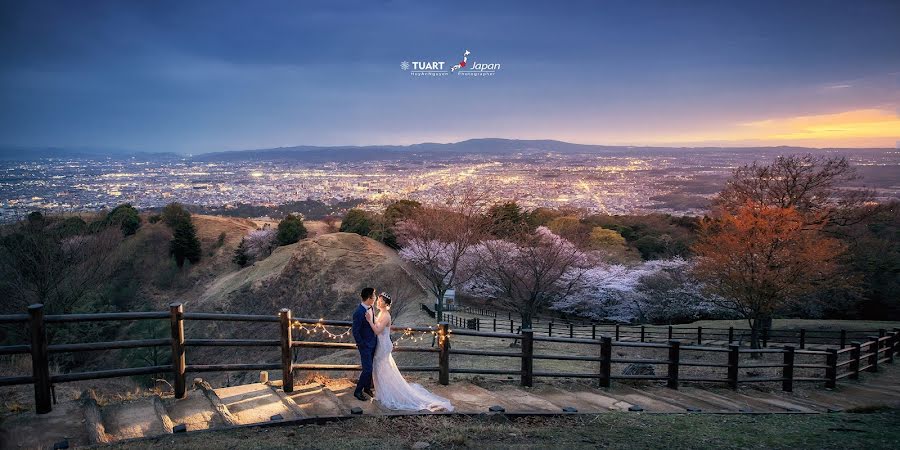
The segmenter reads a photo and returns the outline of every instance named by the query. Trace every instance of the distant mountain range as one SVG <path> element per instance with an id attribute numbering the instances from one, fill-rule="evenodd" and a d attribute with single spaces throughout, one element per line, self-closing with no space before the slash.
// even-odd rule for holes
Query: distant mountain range
<path id="1" fill-rule="evenodd" d="M 570 154 L 625 154 L 639 152 L 658 154 L 673 153 L 720 151 L 725 152 L 767 152 L 788 153 L 824 150 L 790 146 L 768 147 L 650 147 L 577 144 L 553 140 L 524 140 L 493 138 L 481 138 L 452 143 L 423 143 L 403 146 L 395 145 L 355 146 L 300 146 L 202 153 L 190 156 L 169 152 L 137 152 L 121 149 L 83 148 L 58 148 L 0 147 L 0 160 L 27 160 L 53 158 L 106 158 L 171 159 L 189 158 L 198 161 L 260 161 L 335 162 L 347 161 L 390 160 L 413 158 L 429 159 L 450 155 L 477 154 L 501 155 L 552 152 Z M 827 149 L 832 150 L 866 150 L 862 149 Z"/>
<path id="2" fill-rule="evenodd" d="M 177 158 L 185 157 L 173 152 L 156 152 L 136 151 L 124 149 L 94 148 L 79 147 L 73 148 L 45 147 L 0 146 L 0 160 L 33 160 L 53 158 L 82 158 L 86 159 L 107 158 L 114 158 L 118 159 L 125 158 L 150 159 Z"/>

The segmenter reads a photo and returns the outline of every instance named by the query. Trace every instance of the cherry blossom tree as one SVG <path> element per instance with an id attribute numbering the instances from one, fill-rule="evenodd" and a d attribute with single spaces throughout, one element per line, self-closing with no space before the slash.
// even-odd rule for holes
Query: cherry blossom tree
<path id="1" fill-rule="evenodd" d="M 465 194 L 452 202 L 437 206 L 419 207 L 410 212 L 409 217 L 396 225 L 395 231 L 401 248 L 399 256 L 416 268 L 424 280 L 426 287 L 435 298 L 436 304 L 436 318 L 438 322 L 443 320 L 443 298 L 447 290 L 466 284 L 474 273 L 469 256 L 473 247 L 479 243 L 485 234 L 485 222 L 482 218 L 480 208 L 483 203 L 471 194 Z"/>
<path id="2" fill-rule="evenodd" d="M 634 305 L 636 298 L 636 290 L 641 278 L 654 272 L 644 267 L 633 268 L 624 265 L 612 264 L 605 264 L 601 262 L 584 271 L 583 282 L 581 288 L 577 293 L 559 301 L 554 302 L 553 309 L 580 316 L 598 320 L 613 320 L 619 322 L 627 322 L 633 320 L 636 315 Z"/>
<path id="3" fill-rule="evenodd" d="M 553 309 L 597 320 L 613 320 L 619 322 L 634 322 L 670 323 L 678 319 L 693 319 L 717 313 L 717 309 L 710 300 L 710 296 L 703 293 L 700 285 L 689 277 L 691 264 L 680 257 L 666 260 L 652 260 L 633 266 L 599 263 L 585 271 L 583 289 L 576 294 L 554 304 Z"/>
<path id="4" fill-rule="evenodd" d="M 277 234 L 276 230 L 267 225 L 261 229 L 254 230 L 244 237 L 235 251 L 235 255 L 233 261 L 242 267 L 264 259 L 270 255 L 278 245 Z"/>
<path id="5" fill-rule="evenodd" d="M 470 263 L 479 268 L 465 287 L 466 292 L 472 295 L 490 298 L 507 307 L 514 309 L 520 314 L 524 328 L 530 328 L 534 316 L 542 309 L 555 303 L 564 301 L 571 295 L 581 290 L 585 272 L 590 265 L 588 256 L 567 240 L 555 234 L 546 227 L 538 227 L 535 232 L 520 236 L 514 240 L 486 240 L 473 247 Z"/>

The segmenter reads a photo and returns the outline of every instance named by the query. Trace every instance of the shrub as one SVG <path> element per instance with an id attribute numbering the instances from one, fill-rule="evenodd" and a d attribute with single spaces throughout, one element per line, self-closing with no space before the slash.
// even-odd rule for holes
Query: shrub
<path id="1" fill-rule="evenodd" d="M 373 226 L 373 222 L 370 216 L 365 211 L 354 208 L 349 210 L 342 220 L 339 231 L 359 234 L 363 236 L 368 236 L 372 230 Z"/>
<path id="2" fill-rule="evenodd" d="M 279 245 L 287 245 L 295 243 L 302 239 L 306 238 L 308 233 L 303 223 L 302 218 L 294 214 L 290 214 L 281 221 L 278 226 L 277 239 Z"/>
<path id="3" fill-rule="evenodd" d="M 116 225 L 122 230 L 123 234 L 127 236 L 135 234 L 141 224 L 141 219 L 137 210 L 130 204 L 126 203 L 118 206 L 108 213 L 105 220 L 107 224 Z"/>

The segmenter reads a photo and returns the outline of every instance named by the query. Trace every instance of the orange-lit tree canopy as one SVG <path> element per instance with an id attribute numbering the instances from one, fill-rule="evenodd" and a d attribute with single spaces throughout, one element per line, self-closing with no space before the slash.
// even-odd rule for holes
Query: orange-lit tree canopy
<path id="1" fill-rule="evenodd" d="M 722 306 L 733 310 L 749 321 L 753 333 L 752 346 L 758 344 L 759 319 L 771 317 L 779 307 L 788 302 L 819 291 L 838 280 L 839 270 L 838 259 L 844 250 L 840 242 L 821 233 L 817 220 L 810 220 L 793 207 L 764 206 L 757 203 L 747 202 L 735 211 L 722 213 L 718 218 L 705 220 L 701 225 L 701 237 L 694 247 L 697 258 L 694 275 L 703 281 L 711 292 L 721 297 Z"/>

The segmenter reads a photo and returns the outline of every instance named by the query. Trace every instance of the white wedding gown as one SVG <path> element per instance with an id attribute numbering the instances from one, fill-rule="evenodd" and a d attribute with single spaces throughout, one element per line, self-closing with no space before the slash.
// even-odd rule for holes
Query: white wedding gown
<path id="1" fill-rule="evenodd" d="M 377 337 L 378 341 L 374 357 L 373 374 L 376 400 L 386 407 L 393 410 L 403 410 L 418 411 L 423 410 L 453 412 L 453 407 L 449 400 L 434 394 L 430 392 L 420 385 L 413 383 L 408 383 L 401 374 L 392 356 L 393 345 L 390 339 L 390 327 L 385 327 Z"/>

